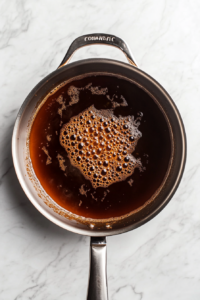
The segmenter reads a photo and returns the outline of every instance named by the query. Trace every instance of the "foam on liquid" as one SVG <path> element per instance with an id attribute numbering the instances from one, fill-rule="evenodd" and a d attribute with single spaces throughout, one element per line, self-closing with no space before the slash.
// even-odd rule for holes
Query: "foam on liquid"
<path id="1" fill-rule="evenodd" d="M 107 187 L 112 184 L 125 179 L 133 173 L 135 168 L 142 168 L 141 161 L 135 158 L 131 153 L 135 150 L 138 140 L 142 135 L 138 129 L 133 117 L 129 116 L 116 118 L 111 110 L 96 110 L 93 105 L 76 116 L 71 118 L 68 123 L 64 124 L 60 132 L 60 143 L 65 149 L 72 165 L 77 167 L 81 171 L 85 178 L 89 180 L 94 188 L 101 187 Z"/>

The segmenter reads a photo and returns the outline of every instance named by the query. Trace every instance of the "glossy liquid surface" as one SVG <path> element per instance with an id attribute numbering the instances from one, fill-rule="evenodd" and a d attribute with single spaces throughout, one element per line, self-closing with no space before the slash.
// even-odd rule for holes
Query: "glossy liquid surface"
<path id="1" fill-rule="evenodd" d="M 47 99 L 38 112 L 32 125 L 30 136 L 30 155 L 35 173 L 44 189 L 59 205 L 76 214 L 86 217 L 100 219 L 122 216 L 144 205 L 160 187 L 166 175 L 169 165 L 172 147 L 169 128 L 163 113 L 153 99 L 143 90 L 136 85 L 124 79 L 102 75 L 96 75 L 72 81 L 61 88 Z"/>

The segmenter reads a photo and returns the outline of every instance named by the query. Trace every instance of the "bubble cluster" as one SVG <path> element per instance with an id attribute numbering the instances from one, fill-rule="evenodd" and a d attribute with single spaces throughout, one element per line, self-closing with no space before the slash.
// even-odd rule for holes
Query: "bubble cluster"
<path id="1" fill-rule="evenodd" d="M 93 188 L 102 187 L 107 187 L 116 182 L 124 180 L 131 175 L 136 167 L 142 168 L 140 160 L 131 155 L 135 148 L 138 140 L 142 135 L 131 116 L 125 117 L 116 117 L 111 110 L 97 110 L 92 106 L 87 109 L 76 116 L 72 117 L 68 123 L 64 124 L 60 132 L 60 143 L 65 149 L 72 165 L 78 168 L 82 173 L 86 179 L 90 180 Z"/>

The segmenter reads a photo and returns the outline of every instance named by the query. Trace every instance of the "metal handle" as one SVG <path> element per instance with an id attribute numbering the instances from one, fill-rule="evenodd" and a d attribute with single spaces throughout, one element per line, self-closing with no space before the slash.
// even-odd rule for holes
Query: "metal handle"
<path id="1" fill-rule="evenodd" d="M 88 288 L 87 300 L 108 300 L 107 279 L 107 272 L 106 268 L 107 264 L 106 238 L 107 237 L 91 237 L 90 252 L 90 270 Z"/>
<path id="2" fill-rule="evenodd" d="M 113 46 L 118 48 L 125 54 L 128 61 L 131 65 L 137 66 L 132 54 L 131 51 L 126 43 L 121 39 L 120 38 L 113 35 L 103 34 L 98 33 L 94 34 L 90 34 L 81 36 L 74 40 L 70 46 L 64 58 L 59 66 L 59 68 L 63 66 L 68 63 L 75 51 L 80 48 L 86 46 L 96 44 L 100 44 Z"/>

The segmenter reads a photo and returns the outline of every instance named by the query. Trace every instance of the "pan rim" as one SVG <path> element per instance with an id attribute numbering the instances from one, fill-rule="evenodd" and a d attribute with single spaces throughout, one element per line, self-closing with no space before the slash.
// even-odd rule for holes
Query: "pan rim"
<path id="1" fill-rule="evenodd" d="M 150 220 L 162 210 L 167 204 L 170 200 L 174 194 L 178 186 L 183 174 L 186 158 L 186 137 L 183 123 L 179 112 L 175 104 L 169 95 L 166 91 L 156 80 L 146 73 L 138 68 L 119 61 L 108 59 L 96 58 L 98 59 L 87 59 L 79 61 L 72 63 L 54 71 L 48 75 L 37 84 L 29 94 L 23 103 L 18 113 L 14 127 L 12 139 L 12 152 L 14 165 L 18 179 L 24 191 L 28 198 L 37 209 L 47 218 L 54 223 L 63 228 L 71 231 L 77 233 L 85 235 L 94 236 L 104 236 L 113 235 L 129 231 L 138 227 Z M 30 192 L 24 183 L 24 180 L 20 170 L 19 164 L 16 153 L 17 151 L 17 133 L 19 128 L 20 122 L 23 117 L 23 113 L 25 110 L 28 103 L 32 101 L 33 95 L 46 84 L 49 80 L 63 72 L 65 72 L 70 69 L 82 65 L 95 64 L 101 63 L 124 67 L 139 73 L 153 84 L 164 96 L 168 101 L 174 112 L 180 128 L 182 145 L 182 153 L 181 162 L 178 174 L 176 180 L 173 185 L 168 195 L 160 204 L 156 209 L 147 216 L 141 220 L 137 222 L 119 229 L 100 230 L 100 231 L 93 230 L 90 228 L 87 229 L 79 228 L 78 229 L 72 225 L 67 224 L 60 221 L 48 213 L 47 210 L 43 209 L 32 196 Z"/>

